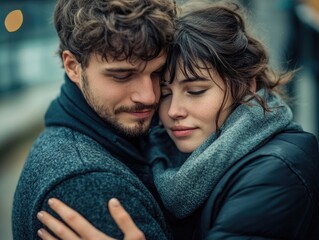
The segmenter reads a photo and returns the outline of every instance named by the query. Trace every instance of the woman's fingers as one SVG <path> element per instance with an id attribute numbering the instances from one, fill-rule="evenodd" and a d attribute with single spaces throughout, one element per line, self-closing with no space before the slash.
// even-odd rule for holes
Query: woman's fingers
<path id="1" fill-rule="evenodd" d="M 111 215 L 118 226 L 124 234 L 126 240 L 145 240 L 145 237 L 143 233 L 136 225 L 130 216 L 121 205 L 119 201 L 117 199 L 113 198 L 108 203 L 109 210 Z"/>
<path id="2" fill-rule="evenodd" d="M 60 238 L 64 240 L 72 240 L 89 239 L 93 239 L 114 240 L 114 239 L 106 235 L 97 229 L 84 218 L 84 217 L 61 201 L 55 198 L 53 198 L 48 201 L 50 207 L 59 215 L 68 226 L 67 226 L 49 214 L 43 211 L 41 211 L 38 215 L 42 213 L 42 217 L 38 216 L 41 222 L 43 223 L 53 232 Z"/>
<path id="3" fill-rule="evenodd" d="M 44 229 L 43 228 L 39 230 L 38 231 L 37 233 L 39 237 L 43 240 L 58 240 L 58 239 L 54 237 Z"/>
<path id="4" fill-rule="evenodd" d="M 50 198 L 52 199 L 49 199 L 48 203 L 52 210 L 54 210 L 70 227 L 82 237 L 87 237 L 87 233 L 91 234 L 92 228 L 93 228 L 97 231 L 84 217 L 61 201 L 55 198 Z"/>
<path id="5" fill-rule="evenodd" d="M 47 226 L 53 233 L 61 239 L 66 240 L 94 239 L 115 240 L 100 231 L 90 224 L 87 220 L 74 210 L 59 200 L 54 198 L 49 200 L 49 204 L 52 209 L 63 219 L 68 226 L 61 222 L 48 213 L 44 211 L 39 212 L 37 216 L 41 222 Z M 110 212 L 114 220 L 118 226 L 124 234 L 126 240 L 145 240 L 145 237 L 142 231 L 135 224 L 130 216 L 121 205 L 118 200 L 114 198 L 110 200 L 108 204 Z M 46 231 L 44 229 L 40 229 L 38 233 L 41 239 L 48 240 L 58 240 L 51 235 Z"/>
<path id="6" fill-rule="evenodd" d="M 37 214 L 38 219 L 52 231 L 57 236 L 62 239 L 75 240 L 80 240 L 80 238 L 68 227 L 65 224 L 58 220 L 48 213 L 44 211 L 42 211 Z M 38 234 L 42 239 L 47 240 L 56 240 L 56 238 L 55 238 L 46 231 L 43 229 L 38 230 Z"/>

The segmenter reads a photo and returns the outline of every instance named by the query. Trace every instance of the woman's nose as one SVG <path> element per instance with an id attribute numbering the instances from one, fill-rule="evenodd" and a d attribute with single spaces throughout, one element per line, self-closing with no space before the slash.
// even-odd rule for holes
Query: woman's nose
<path id="1" fill-rule="evenodd" d="M 173 119 L 178 119 L 185 118 L 187 115 L 187 111 L 182 101 L 175 98 L 172 98 L 172 99 L 168 112 L 168 116 L 172 118 Z"/>

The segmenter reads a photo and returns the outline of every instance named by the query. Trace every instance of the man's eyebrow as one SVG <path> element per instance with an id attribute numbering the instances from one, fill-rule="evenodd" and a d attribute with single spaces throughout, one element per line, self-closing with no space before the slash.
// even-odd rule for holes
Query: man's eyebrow
<path id="1" fill-rule="evenodd" d="M 104 73 L 114 73 L 129 72 L 133 72 L 137 71 L 137 68 L 133 68 L 127 67 L 129 68 L 105 68 L 101 71 Z"/>

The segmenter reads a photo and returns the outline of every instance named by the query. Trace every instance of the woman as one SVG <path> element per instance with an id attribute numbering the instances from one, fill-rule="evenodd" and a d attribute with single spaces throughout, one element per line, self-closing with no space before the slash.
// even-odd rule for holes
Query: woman
<path id="1" fill-rule="evenodd" d="M 247 32 L 244 20 L 237 5 L 201 5 L 198 10 L 191 6 L 177 22 L 176 40 L 170 52 L 167 63 L 167 70 L 162 86 L 162 96 L 159 112 L 162 124 L 180 151 L 191 154 L 185 162 L 177 162 L 164 156 L 153 159 L 154 181 L 166 209 L 178 219 L 192 219 L 191 239 L 318 239 L 319 205 L 319 175 L 318 142 L 314 136 L 303 131 L 299 125 L 293 122 L 293 114 L 281 97 L 280 86 L 289 80 L 292 74 L 276 75 L 268 66 L 268 56 L 262 44 Z M 112 239 L 97 230 L 72 210 L 55 198 L 52 207 L 69 225 L 73 231 L 47 213 L 41 212 L 40 220 L 63 239 L 77 239 L 74 231 L 85 239 L 94 236 L 98 239 Z M 116 200 L 111 200 L 109 208 L 127 239 L 143 239 L 143 234 L 138 229 Z M 160 125 L 151 136 L 154 151 L 158 147 L 171 147 L 170 142 L 163 140 Z M 42 239 L 53 239 L 43 228 L 39 234 Z"/>

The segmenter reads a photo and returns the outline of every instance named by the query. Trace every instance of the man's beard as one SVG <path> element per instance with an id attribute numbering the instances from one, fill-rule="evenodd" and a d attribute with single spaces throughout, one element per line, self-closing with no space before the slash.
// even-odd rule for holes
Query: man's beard
<path id="1" fill-rule="evenodd" d="M 124 135 L 128 137 L 137 137 L 142 136 L 148 133 L 148 130 L 150 126 L 150 120 L 146 119 L 141 119 L 134 124 L 134 126 L 125 126 L 125 124 L 119 122 L 119 121 L 116 117 L 117 114 L 124 112 L 132 112 L 145 109 L 156 110 L 158 107 L 158 103 L 151 105 L 145 105 L 140 103 L 136 104 L 132 107 L 127 107 L 123 106 L 114 110 L 116 111 L 113 113 L 108 109 L 101 104 L 99 104 L 97 100 L 94 96 L 89 86 L 88 80 L 85 72 L 82 72 L 82 91 L 83 95 L 87 102 L 90 106 L 108 126 L 110 126 L 120 133 L 120 134 Z"/>

